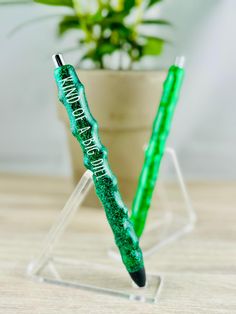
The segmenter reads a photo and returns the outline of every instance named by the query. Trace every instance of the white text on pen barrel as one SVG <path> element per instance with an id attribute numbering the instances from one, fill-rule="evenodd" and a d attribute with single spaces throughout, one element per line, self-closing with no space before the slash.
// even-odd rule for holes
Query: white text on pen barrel
<path id="1" fill-rule="evenodd" d="M 76 86 L 73 81 L 73 78 L 70 76 L 60 81 L 63 92 L 65 93 L 65 97 L 68 103 L 71 104 L 79 103 L 83 95 L 83 91 L 78 92 L 78 90 Z M 106 172 L 105 168 L 104 161 L 101 157 L 96 160 L 90 162 L 93 168 L 93 173 L 95 176 L 97 180 L 105 176 L 106 176 Z M 82 144 L 85 149 L 88 156 L 91 156 L 95 154 L 100 152 L 100 150 L 97 146 L 94 140 L 95 140 L 93 136 L 91 135 L 91 137 L 83 141 L 82 140 Z M 86 116 L 83 108 L 80 106 L 73 110 L 72 114 L 75 119 L 75 121 L 86 120 Z M 91 127 L 90 126 L 86 126 L 78 129 L 79 135 L 89 131 L 90 131 L 91 134 Z"/>

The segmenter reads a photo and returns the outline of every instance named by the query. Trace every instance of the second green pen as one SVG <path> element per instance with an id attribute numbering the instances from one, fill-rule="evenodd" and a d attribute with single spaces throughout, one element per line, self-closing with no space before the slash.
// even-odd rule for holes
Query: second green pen
<path id="1" fill-rule="evenodd" d="M 149 208 L 151 203 L 153 191 L 155 187 L 162 158 L 165 148 L 166 141 L 169 133 L 174 112 L 178 99 L 184 75 L 183 62 L 184 64 L 184 57 L 176 58 L 175 64 L 170 67 L 168 74 L 163 86 L 163 91 L 158 111 L 153 124 L 152 134 L 147 148 L 145 154 L 145 158 L 142 170 L 140 175 L 136 194 L 132 206 L 131 220 L 133 221 L 135 231 L 138 237 L 141 237 L 144 229 Z"/>

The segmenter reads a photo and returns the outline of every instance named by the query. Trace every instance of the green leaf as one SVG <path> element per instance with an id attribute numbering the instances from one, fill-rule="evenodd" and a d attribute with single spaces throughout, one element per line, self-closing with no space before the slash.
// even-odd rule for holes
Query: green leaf
<path id="1" fill-rule="evenodd" d="M 95 56 L 95 50 L 90 50 L 87 52 L 81 57 L 80 61 L 83 61 L 89 59 L 94 60 L 95 59 L 94 54 Z"/>
<path id="2" fill-rule="evenodd" d="M 172 25 L 169 21 L 161 19 L 151 19 L 147 20 L 143 20 L 142 19 L 141 24 L 147 24 L 151 25 L 149 24 L 163 25 L 172 26 Z"/>
<path id="3" fill-rule="evenodd" d="M 80 28 L 80 22 L 77 16 L 64 16 L 64 17 L 60 22 L 58 26 L 58 35 L 61 36 L 68 31 L 72 29 L 76 29 Z"/>
<path id="4" fill-rule="evenodd" d="M 96 13 L 92 15 L 88 15 L 86 16 L 87 22 L 88 24 L 93 25 L 97 23 L 101 24 L 104 19 L 104 18 L 101 11 L 97 11 Z"/>
<path id="5" fill-rule="evenodd" d="M 101 56 L 97 54 L 97 50 L 92 49 L 92 50 L 87 51 L 80 59 L 79 64 L 83 61 L 88 60 L 92 60 L 99 68 L 103 68 L 102 58 Z"/>
<path id="6" fill-rule="evenodd" d="M 148 4 L 148 7 L 151 7 L 152 5 L 157 4 L 157 3 L 163 1 L 161 0 L 150 0 Z"/>
<path id="7" fill-rule="evenodd" d="M 87 59 L 91 59 L 95 61 L 100 61 L 104 55 L 110 54 L 114 52 L 114 51 L 118 49 L 118 47 L 117 46 L 112 44 L 108 42 L 101 42 L 103 43 L 99 43 L 99 44 L 95 49 L 91 49 L 85 53 L 81 60 Z"/>
<path id="8" fill-rule="evenodd" d="M 127 41 L 127 39 L 131 36 L 132 32 L 132 29 L 129 28 L 122 24 L 118 23 L 113 23 L 109 26 L 112 31 L 117 33 L 119 43 L 122 39 L 122 41 Z"/>
<path id="9" fill-rule="evenodd" d="M 48 5 L 60 6 L 64 6 L 73 7 L 73 0 L 34 0 L 34 2 Z"/>
<path id="10" fill-rule="evenodd" d="M 130 11 L 134 6 L 135 8 L 135 0 L 124 0 L 124 11 L 128 12 L 126 13 L 130 12 Z"/>
<path id="11" fill-rule="evenodd" d="M 149 38 L 148 36 L 147 41 L 143 48 L 143 55 L 160 55 L 162 52 L 163 48 L 164 40 L 160 38 L 150 37 Z"/>
<path id="12" fill-rule="evenodd" d="M 112 44 L 108 42 L 106 42 L 101 44 L 97 47 L 97 51 L 96 49 L 98 55 L 101 56 L 108 54 L 110 54 L 114 52 L 114 51 L 118 49 L 118 47 L 117 46 Z"/>

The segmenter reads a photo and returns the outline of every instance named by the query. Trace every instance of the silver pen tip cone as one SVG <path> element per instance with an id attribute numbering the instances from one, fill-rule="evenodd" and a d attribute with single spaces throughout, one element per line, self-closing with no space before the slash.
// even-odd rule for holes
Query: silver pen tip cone
<path id="1" fill-rule="evenodd" d="M 179 68 L 183 68 L 185 63 L 185 57 L 183 56 L 177 56 L 175 60 L 175 66 L 178 66 Z"/>
<path id="2" fill-rule="evenodd" d="M 60 54 L 54 54 L 52 57 L 53 62 L 56 68 L 60 67 L 64 65 L 65 65 L 65 63 L 62 55 Z"/>

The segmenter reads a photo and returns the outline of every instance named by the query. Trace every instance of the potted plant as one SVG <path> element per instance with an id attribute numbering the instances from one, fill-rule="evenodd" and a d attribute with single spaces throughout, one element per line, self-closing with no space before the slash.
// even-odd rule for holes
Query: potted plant
<path id="1" fill-rule="evenodd" d="M 78 65 L 79 77 L 85 86 L 88 99 L 93 114 L 99 123 L 101 140 L 109 151 L 109 159 L 112 168 L 118 179 L 120 189 L 126 201 L 132 200 L 143 161 L 144 151 L 144 146 L 149 137 L 153 119 L 161 93 L 162 85 L 165 75 L 164 71 L 143 71 L 137 70 L 139 63 L 143 57 L 161 55 L 165 41 L 161 38 L 150 36 L 140 30 L 140 26 L 160 25 L 162 27 L 170 23 L 160 19 L 151 19 L 145 18 L 147 12 L 161 0 L 110 0 L 35 0 L 35 2 L 47 5 L 65 6 L 71 8 L 71 13 L 62 17 L 58 24 L 58 36 L 64 36 L 72 29 L 78 31 L 78 49 L 81 55 Z M 64 108 L 60 104 L 59 109 L 59 115 L 66 125 L 72 159 L 74 182 L 78 181 L 85 169 L 83 165 L 80 147 L 69 131 L 69 123 Z"/>

